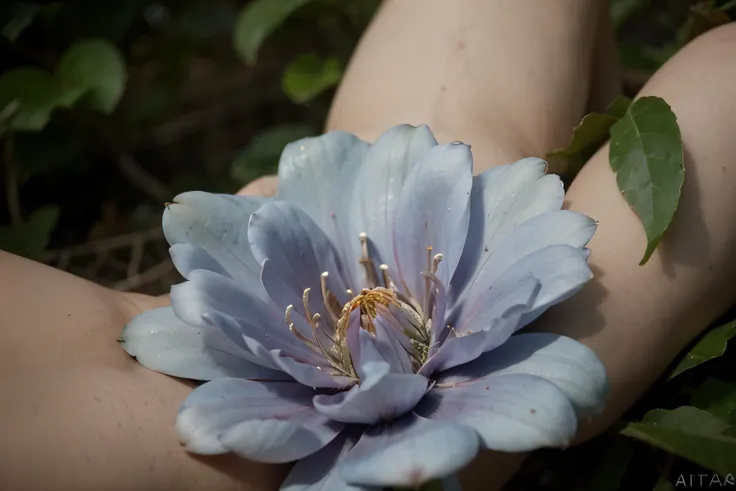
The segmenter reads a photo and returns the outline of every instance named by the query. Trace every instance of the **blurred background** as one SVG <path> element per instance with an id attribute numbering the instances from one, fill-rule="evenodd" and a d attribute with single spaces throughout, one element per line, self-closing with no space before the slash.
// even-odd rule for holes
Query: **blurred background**
<path id="1" fill-rule="evenodd" d="M 260 175 L 274 172 L 281 149 L 287 142 L 321 132 L 333 91 L 360 36 L 380 3 L 376 0 L 143 0 L 34 2 L 2 0 L 0 8 L 0 137 L 2 141 L 2 183 L 0 213 L 0 248 L 36 259 L 117 289 L 162 294 L 177 277 L 170 264 L 159 226 L 163 203 L 183 190 L 197 189 L 231 193 Z M 614 0 L 610 6 L 618 33 L 628 95 L 633 95 L 651 73 L 688 40 L 703 31 L 729 20 L 730 6 L 724 2 L 672 0 Z"/>
<path id="2" fill-rule="evenodd" d="M 159 225 L 164 203 L 180 192 L 193 189 L 232 193 L 255 178 L 275 171 L 281 149 L 292 140 L 321 133 L 333 92 L 357 42 L 379 4 L 377 0 L 95 0 L 45 2 L 1 0 L 0 11 L 0 248 L 46 263 L 116 289 L 161 294 L 180 278 L 171 265 Z M 736 1 L 613 0 L 610 6 L 618 38 L 627 95 L 632 97 L 651 74 L 686 42 L 736 15 Z M 543 452 L 531 459 L 509 488 L 562 490 L 671 489 L 672 483 L 658 476 L 671 474 L 672 465 L 689 466 L 648 448 L 633 447 L 630 440 L 603 438 L 568 452 Z M 679 390 L 662 395 L 656 389 L 647 397 L 677 399 Z"/>

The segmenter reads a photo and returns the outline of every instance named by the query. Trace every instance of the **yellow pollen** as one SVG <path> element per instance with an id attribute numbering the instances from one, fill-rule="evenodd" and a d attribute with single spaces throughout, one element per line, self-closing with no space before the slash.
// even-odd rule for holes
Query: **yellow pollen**
<path id="1" fill-rule="evenodd" d="M 389 306 L 390 304 L 399 305 L 397 297 L 391 290 L 382 287 L 378 287 L 370 290 L 366 289 L 361 290 L 360 294 L 353 298 L 344 305 L 336 329 L 336 339 L 341 341 L 345 337 L 349 323 L 350 316 L 353 310 L 360 309 L 361 314 L 366 316 L 371 321 L 377 317 L 377 305 Z M 372 321 L 367 325 L 372 326 Z"/>

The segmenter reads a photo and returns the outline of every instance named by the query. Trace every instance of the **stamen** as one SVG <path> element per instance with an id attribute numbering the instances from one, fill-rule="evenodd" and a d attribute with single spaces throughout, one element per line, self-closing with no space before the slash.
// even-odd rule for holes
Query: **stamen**
<path id="1" fill-rule="evenodd" d="M 432 255 L 433 247 L 428 245 L 427 250 L 427 271 L 432 271 L 432 260 L 433 256 Z"/>
<path id="2" fill-rule="evenodd" d="M 432 263 L 432 267 L 431 272 L 434 274 L 436 274 L 438 270 L 440 264 L 444 257 L 443 254 L 439 253 L 433 257 Z"/>
<path id="3" fill-rule="evenodd" d="M 368 283 L 371 288 L 374 288 L 378 286 L 374 264 L 369 255 L 368 246 L 368 238 L 366 232 L 362 232 L 359 234 L 359 238 L 361 245 L 361 255 L 360 264 L 364 267 L 366 274 Z"/>
<path id="4" fill-rule="evenodd" d="M 383 283 L 384 281 L 384 286 L 387 288 L 392 288 L 395 286 L 394 285 L 388 274 L 388 269 L 389 269 L 388 265 L 382 263 L 379 267 L 382 273 Z"/>
<path id="5" fill-rule="evenodd" d="M 292 319 L 291 314 L 294 308 L 293 305 L 288 305 L 285 311 L 285 321 L 287 324 L 290 331 L 301 341 L 314 350 L 319 352 L 319 348 L 316 344 L 297 329 Z"/>
<path id="6" fill-rule="evenodd" d="M 366 314 L 361 314 L 360 318 L 361 322 L 361 328 L 366 331 L 374 335 L 376 334 L 375 326 L 372 319 L 370 315 Z"/>
<path id="7" fill-rule="evenodd" d="M 351 299 L 355 297 L 354 293 L 351 289 L 347 289 L 346 292 L 351 298 Z"/>
<path id="8" fill-rule="evenodd" d="M 312 316 L 309 306 L 309 296 L 311 289 L 312 288 L 306 288 L 303 293 L 303 299 L 302 297 L 303 302 L 304 310 L 305 317 L 310 320 Z"/>
<path id="9" fill-rule="evenodd" d="M 324 305 L 333 322 L 336 323 L 340 314 L 341 308 L 337 299 L 328 289 L 327 284 L 327 280 L 329 276 L 329 272 L 323 272 L 321 276 L 321 291 Z"/>

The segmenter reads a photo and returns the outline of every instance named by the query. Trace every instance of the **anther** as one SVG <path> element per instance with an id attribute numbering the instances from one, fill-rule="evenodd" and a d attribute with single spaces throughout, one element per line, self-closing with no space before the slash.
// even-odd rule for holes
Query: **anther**
<path id="1" fill-rule="evenodd" d="M 389 267 L 385 264 L 381 264 L 379 267 L 381 271 L 384 285 L 387 288 L 391 288 L 393 283 L 390 278 L 388 273 Z"/>
<path id="2" fill-rule="evenodd" d="M 432 264 L 432 268 L 431 270 L 433 274 L 436 274 L 438 270 L 440 264 L 444 257 L 443 254 L 439 253 L 433 257 Z"/>
<path id="3" fill-rule="evenodd" d="M 320 280 L 323 303 L 333 322 L 337 322 L 339 317 L 341 308 L 337 299 L 328 289 L 327 282 L 329 276 L 329 272 L 322 272 Z"/>
<path id="4" fill-rule="evenodd" d="M 361 255 L 360 264 L 364 267 L 368 283 L 372 289 L 378 286 L 375 269 L 373 262 L 369 255 L 368 244 L 368 238 L 366 232 L 362 232 L 359 234 L 359 238 L 361 245 Z"/>
<path id="5" fill-rule="evenodd" d="M 305 309 L 304 314 L 307 319 L 310 319 L 312 315 L 309 306 L 309 296 L 311 289 L 312 288 L 306 288 L 303 293 L 303 297 L 302 297 L 304 309 Z"/>
<path id="6" fill-rule="evenodd" d="M 433 256 L 432 255 L 433 247 L 428 245 L 427 250 L 427 271 L 432 271 L 432 260 Z"/>
<path id="7" fill-rule="evenodd" d="M 289 331 L 293 333 L 297 338 L 315 351 L 319 351 L 319 349 L 312 340 L 308 338 L 298 330 L 292 320 L 291 313 L 294 309 L 293 305 L 288 305 L 285 311 L 285 322 L 287 323 Z"/>

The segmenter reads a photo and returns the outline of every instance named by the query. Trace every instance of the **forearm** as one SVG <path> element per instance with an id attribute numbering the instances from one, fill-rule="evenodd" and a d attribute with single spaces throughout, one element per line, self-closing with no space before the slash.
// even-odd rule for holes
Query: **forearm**
<path id="1" fill-rule="evenodd" d="M 3 340 L 0 344 L 0 392 L 4 395 L 0 409 L 0 489 L 19 491 L 88 490 L 135 491 L 196 490 L 226 491 L 233 490 L 268 491 L 277 488 L 284 474 L 283 467 L 252 464 L 231 456 L 196 460 L 178 444 L 173 426 L 178 406 L 191 390 L 191 385 L 143 368 L 127 355 L 116 340 L 123 326 L 145 305 L 157 303 L 155 299 L 125 296 L 68 274 L 0 251 L 0 331 Z"/>

